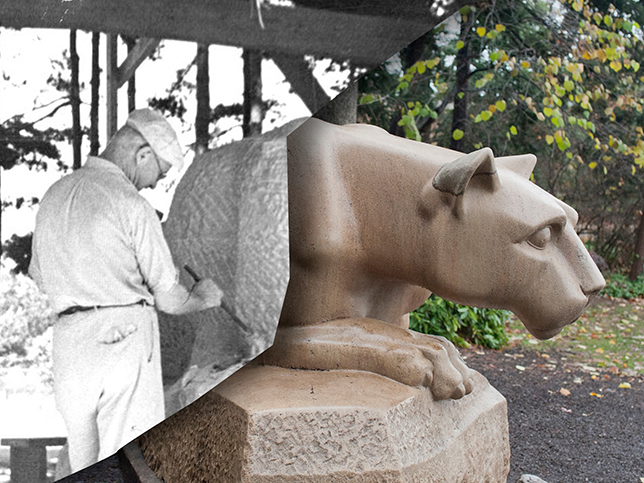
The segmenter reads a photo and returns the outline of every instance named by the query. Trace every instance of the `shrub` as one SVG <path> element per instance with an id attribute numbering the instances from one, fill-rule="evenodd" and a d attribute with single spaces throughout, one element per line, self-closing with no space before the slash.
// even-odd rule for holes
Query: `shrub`
<path id="1" fill-rule="evenodd" d="M 15 275 L 9 272 L 6 267 L 2 265 L 1 272 L 2 283 L 0 289 L 0 357 L 17 356 L 24 358 L 28 353 L 35 338 L 41 335 L 52 325 L 55 316 L 47 301 L 46 297 L 40 293 L 32 280 L 26 276 L 21 274 Z"/>
<path id="2" fill-rule="evenodd" d="M 443 336 L 459 347 L 469 347 L 471 343 L 488 348 L 498 349 L 508 342 L 508 337 L 505 330 L 505 324 L 510 312 L 502 310 L 475 308 L 460 305 L 443 299 L 433 294 L 419 309 L 410 314 L 410 329 L 423 333 Z"/>
<path id="3" fill-rule="evenodd" d="M 606 278 L 606 286 L 601 293 L 611 297 L 627 299 L 640 298 L 644 297 L 644 275 L 641 275 L 632 282 L 627 276 L 617 273 L 613 274 L 609 274 Z"/>

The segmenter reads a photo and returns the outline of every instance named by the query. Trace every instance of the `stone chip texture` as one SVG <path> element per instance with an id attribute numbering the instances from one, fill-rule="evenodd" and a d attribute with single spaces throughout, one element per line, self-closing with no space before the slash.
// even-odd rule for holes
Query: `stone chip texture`
<path id="1" fill-rule="evenodd" d="M 428 389 L 409 387 L 375 374 L 356 371 L 304 371 L 265 366 L 246 366 L 196 402 L 147 433 L 143 438 L 142 449 L 149 464 L 166 483 L 239 481 L 248 483 L 307 482 L 434 482 L 448 483 L 505 482 L 509 469 L 509 448 L 506 401 L 480 374 L 475 373 L 473 393 L 459 400 L 434 401 Z M 279 387 L 293 388 L 287 393 Z"/>
<path id="2" fill-rule="evenodd" d="M 160 313 L 160 325 L 164 382 L 167 386 L 177 381 L 191 365 L 213 365 L 223 369 L 243 360 L 248 360 L 267 348 L 272 343 L 288 282 L 288 220 L 286 136 L 302 122 L 294 121 L 261 137 L 245 139 L 208 152 L 193 161 L 177 187 L 164 229 L 175 263 L 180 269 L 182 283 L 189 288 L 195 283 L 182 267 L 187 263 L 202 277 L 210 277 L 223 289 L 225 303 L 235 315 L 250 327 L 252 334 L 248 334 L 236 324 L 225 310 L 218 308 L 178 317 Z"/>

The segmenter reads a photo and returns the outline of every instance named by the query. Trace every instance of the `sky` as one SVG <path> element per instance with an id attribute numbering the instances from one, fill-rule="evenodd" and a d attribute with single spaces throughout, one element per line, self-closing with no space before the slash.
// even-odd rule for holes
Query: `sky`
<path id="1" fill-rule="evenodd" d="M 18 30 L 0 29 L 0 67 L 3 75 L 0 85 L 0 124 L 16 115 L 24 115 L 26 121 L 41 118 L 61 103 L 62 94 L 46 84 L 54 69 L 51 63 L 63 59 L 62 52 L 69 48 L 69 30 L 25 29 Z M 163 97 L 176 78 L 176 71 L 185 68 L 196 55 L 196 44 L 182 41 L 163 41 L 158 61 L 146 60 L 136 71 L 137 108 L 147 106 L 147 100 L 155 96 Z M 231 47 L 211 46 L 209 53 L 211 106 L 242 102 L 243 82 L 241 49 Z M 262 66 L 263 98 L 278 100 L 277 106 L 268 112 L 263 127 L 264 133 L 293 119 L 311 114 L 298 96 L 290 92 L 290 86 L 272 61 L 264 60 Z M 21 165 L 1 173 L 1 194 L 3 200 L 41 198 L 49 186 L 63 175 L 53 164 L 46 172 L 38 172 Z M 160 212 L 168 213 L 173 189 L 193 158 L 189 145 L 194 142 L 194 130 L 191 125 L 183 125 L 176 119 L 168 119 L 178 134 L 188 161 L 181 174 L 174 170 L 154 189 L 141 192 Z M 9 208 L 2 213 L 1 240 L 6 242 L 13 234 L 24 235 L 33 230 L 37 208 L 24 206 L 19 209 Z M 89 84 L 91 72 L 91 34 L 78 32 L 77 46 L 80 60 L 80 81 L 86 85 L 81 94 L 81 112 L 82 124 L 89 125 Z M 315 75 L 330 96 L 338 94 L 333 88 L 346 81 L 348 73 L 337 69 L 327 72 L 328 60 L 316 63 Z M 213 129 L 227 132 L 218 139 L 218 145 L 242 138 L 239 122 L 221 120 Z M 71 127 L 71 109 L 62 108 L 53 118 L 37 123 L 38 128 L 54 127 Z M 99 114 L 101 146 L 105 146 L 105 72 L 101 79 L 101 100 Z M 125 86 L 119 90 L 119 126 L 127 119 L 127 90 Z M 60 144 L 59 148 L 65 161 L 71 164 L 72 155 L 70 146 Z M 191 100 L 185 119 L 195 119 L 196 101 Z M 105 36 L 101 36 L 101 67 L 105 66 Z M 123 61 L 127 54 L 125 45 L 119 44 L 119 62 Z M 195 82 L 196 68 L 192 68 L 186 79 Z M 89 143 L 85 138 L 82 151 L 85 157 L 89 150 Z"/>

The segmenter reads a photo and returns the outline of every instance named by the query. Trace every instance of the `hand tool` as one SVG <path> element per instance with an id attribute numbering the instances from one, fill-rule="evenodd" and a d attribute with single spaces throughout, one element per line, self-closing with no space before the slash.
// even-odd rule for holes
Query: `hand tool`
<path id="1" fill-rule="evenodd" d="M 252 334 L 253 332 L 249 327 L 236 316 L 222 299 L 220 304 L 220 308 L 222 308 L 232 319 L 236 324 L 248 334 Z M 188 274 L 192 277 L 196 284 L 198 282 L 202 279 L 189 265 L 185 264 L 184 268 Z"/>

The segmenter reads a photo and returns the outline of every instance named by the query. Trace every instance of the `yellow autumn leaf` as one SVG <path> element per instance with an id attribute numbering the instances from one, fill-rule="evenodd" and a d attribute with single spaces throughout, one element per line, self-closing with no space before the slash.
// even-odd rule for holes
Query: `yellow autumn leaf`
<path id="1" fill-rule="evenodd" d="M 628 389 L 632 388 L 631 387 L 630 383 L 626 382 L 619 384 L 618 388 Z"/>
<path id="2" fill-rule="evenodd" d="M 546 141 L 548 145 L 551 145 L 554 141 L 554 137 L 551 135 L 546 135 Z"/>
<path id="3" fill-rule="evenodd" d="M 476 30 L 477 34 L 481 37 L 483 37 L 486 33 L 487 32 L 485 27 L 478 27 Z"/>
<path id="4" fill-rule="evenodd" d="M 590 164 L 588 165 L 590 169 L 594 169 L 597 165 L 597 162 L 590 162 L 592 163 L 588 163 Z"/>
<path id="5" fill-rule="evenodd" d="M 495 103 L 495 108 L 501 112 L 504 112 L 506 108 L 507 105 L 505 100 L 500 100 Z"/>
<path id="6" fill-rule="evenodd" d="M 604 353 L 604 349 L 601 347 L 598 348 L 594 351 L 597 353 Z"/>
<path id="7" fill-rule="evenodd" d="M 528 68 L 530 67 L 530 63 L 527 61 L 522 61 L 521 63 L 521 67 L 524 68 Z"/>
<path id="8" fill-rule="evenodd" d="M 601 395 L 594 392 L 592 392 L 591 391 L 590 396 L 598 397 L 599 398 L 603 398 L 604 396 L 605 395 Z"/>
<path id="9" fill-rule="evenodd" d="M 517 135 L 518 133 L 516 126 L 513 125 L 510 127 L 510 131 L 512 135 Z"/>
<path id="10" fill-rule="evenodd" d="M 506 30 L 506 27 L 504 25 L 500 24 L 496 24 L 495 28 L 497 32 L 501 33 L 502 32 Z"/>
<path id="11" fill-rule="evenodd" d="M 453 131 L 453 139 L 457 141 L 463 138 L 464 134 L 463 130 L 457 129 Z"/>
<path id="12" fill-rule="evenodd" d="M 462 49 L 465 45 L 463 41 L 459 40 L 458 42 L 457 40 L 456 46 L 457 50 L 458 50 Z"/>

